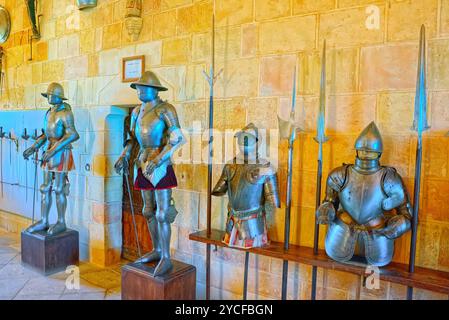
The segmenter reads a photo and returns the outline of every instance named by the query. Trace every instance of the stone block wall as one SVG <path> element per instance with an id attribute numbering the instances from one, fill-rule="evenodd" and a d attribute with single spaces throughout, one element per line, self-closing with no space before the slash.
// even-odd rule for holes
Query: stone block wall
<path id="1" fill-rule="evenodd" d="M 214 0 L 180 0 L 143 0 L 143 30 L 136 42 L 129 41 L 124 21 L 125 0 L 99 0 L 96 8 L 78 12 L 74 0 L 42 0 L 42 40 L 33 43 L 33 60 L 29 62 L 30 48 L 28 37 L 30 31 L 23 0 L 2 0 L 13 19 L 11 38 L 3 45 L 6 53 L 5 82 L 0 103 L 1 109 L 25 109 L 46 108 L 47 104 L 40 95 L 50 81 L 61 81 L 75 110 L 83 108 L 100 119 L 104 116 L 96 106 L 129 105 L 138 102 L 133 91 L 121 81 L 121 58 L 142 54 L 146 55 L 146 68 L 155 71 L 170 90 L 162 96 L 176 105 L 182 126 L 190 133 L 198 134 L 198 124 L 204 129 L 207 125 L 208 88 L 201 72 L 210 66 L 210 33 L 212 8 L 216 13 L 216 68 L 224 70 L 216 85 L 215 125 L 219 129 L 238 129 L 251 122 L 264 129 L 277 129 L 277 114 L 287 116 L 290 108 L 293 69 L 298 64 L 298 114 L 304 130 L 295 144 L 292 225 L 292 243 L 312 246 L 317 144 L 314 140 L 319 97 L 320 58 L 323 40 L 327 39 L 327 132 L 331 140 L 324 146 L 324 175 L 337 166 L 354 160 L 353 143 L 358 134 L 370 121 L 375 120 L 383 135 L 386 149 L 381 162 L 398 168 L 412 194 L 413 186 L 416 138 L 410 128 L 412 123 L 420 25 L 426 24 L 428 41 L 428 97 L 430 130 L 425 133 L 422 195 L 417 262 L 419 266 L 449 271 L 449 209 L 447 193 L 449 189 L 449 140 L 445 135 L 449 129 L 449 113 L 447 103 L 449 96 L 449 0 Z M 179 186 L 175 193 L 180 212 L 173 229 L 173 253 L 176 258 L 197 265 L 199 296 L 204 296 L 204 265 L 205 245 L 187 241 L 190 232 L 205 228 L 207 166 L 203 163 L 176 165 Z M 108 203 L 108 197 L 115 192 L 106 185 L 118 177 L 108 177 L 113 161 L 94 138 L 93 169 L 98 175 L 86 179 L 89 195 L 107 204 L 93 209 L 93 222 L 86 230 L 99 245 L 91 251 L 106 253 L 107 232 L 117 232 L 114 225 L 97 227 L 96 221 L 116 221 L 115 203 Z M 212 256 L 212 293 L 214 298 L 240 298 L 243 265 L 241 253 L 219 248 Z M 280 298 L 281 261 L 252 256 L 249 292 L 253 298 Z M 320 298 L 352 298 L 356 296 L 359 279 L 349 274 L 320 271 Z M 306 298 L 310 289 L 310 268 L 292 264 L 289 288 L 290 298 Z M 383 283 L 379 291 L 360 291 L 361 298 L 404 298 L 405 287 Z M 276 147 L 283 206 L 285 197 L 287 146 L 283 141 Z M 410 235 L 396 241 L 395 261 L 407 263 Z M 214 227 L 222 229 L 225 219 L 225 199 L 214 199 Z M 282 240 L 284 212 L 282 207 L 275 215 L 275 223 L 270 231 L 271 239 Z M 436 294 L 418 291 L 417 298 L 441 298 Z M 193 145 L 189 151 L 195 155 L 201 153 L 201 146 Z M 222 165 L 215 165 L 214 180 L 220 174 Z"/>

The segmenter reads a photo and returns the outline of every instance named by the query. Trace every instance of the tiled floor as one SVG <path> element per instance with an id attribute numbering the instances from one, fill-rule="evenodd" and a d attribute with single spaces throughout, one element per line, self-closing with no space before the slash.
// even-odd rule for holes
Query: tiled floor
<path id="1" fill-rule="evenodd" d="M 105 300 L 116 300 L 120 299 L 120 266 L 114 266 L 110 268 L 102 268 L 86 263 L 80 263 L 79 268 L 80 281 L 79 289 L 69 289 L 65 282 L 71 283 L 68 278 L 71 275 L 62 272 L 46 277 L 22 266 L 20 254 L 20 237 L 16 234 L 6 232 L 0 228 L 0 300 Z"/>

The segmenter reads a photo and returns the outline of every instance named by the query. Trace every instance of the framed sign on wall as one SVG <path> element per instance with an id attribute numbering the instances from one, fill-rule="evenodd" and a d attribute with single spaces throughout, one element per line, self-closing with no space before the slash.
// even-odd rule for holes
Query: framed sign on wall
<path id="1" fill-rule="evenodd" d="M 146 56 L 142 55 L 141 56 L 127 57 L 122 59 L 122 82 L 131 82 L 138 81 L 144 72 L 145 70 L 145 57 Z"/>

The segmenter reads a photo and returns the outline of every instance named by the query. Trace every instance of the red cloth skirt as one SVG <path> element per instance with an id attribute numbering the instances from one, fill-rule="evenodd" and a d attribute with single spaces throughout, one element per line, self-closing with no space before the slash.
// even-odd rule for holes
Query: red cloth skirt
<path id="1" fill-rule="evenodd" d="M 135 180 L 134 187 L 135 190 L 160 190 L 169 189 L 177 187 L 177 179 L 174 171 L 172 165 L 167 165 L 167 174 L 160 180 L 156 186 L 155 186 L 148 180 L 144 177 L 141 168 L 138 168 L 138 172 L 137 177 Z"/>

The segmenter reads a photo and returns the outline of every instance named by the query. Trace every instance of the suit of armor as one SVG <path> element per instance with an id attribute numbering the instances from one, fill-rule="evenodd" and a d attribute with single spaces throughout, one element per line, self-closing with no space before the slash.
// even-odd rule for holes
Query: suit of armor
<path id="1" fill-rule="evenodd" d="M 79 139 L 79 135 L 76 130 L 74 123 L 74 119 L 70 105 L 64 102 L 65 99 L 62 85 L 55 83 L 49 85 L 47 92 L 42 94 L 49 102 L 53 106 L 46 112 L 44 123 L 44 134 L 39 137 L 31 147 L 24 151 L 24 156 L 27 160 L 34 153 L 38 151 L 42 146 L 45 150 L 42 157 L 43 183 L 40 187 L 40 191 L 42 195 L 41 204 L 42 219 L 28 228 L 27 231 L 31 233 L 46 230 L 48 234 L 53 235 L 66 231 L 65 214 L 67 203 L 67 197 L 69 193 L 69 185 L 67 175 L 69 171 L 74 170 L 74 164 L 72 154 L 72 143 Z M 48 218 L 52 202 L 52 191 L 54 191 L 56 196 L 56 203 L 58 215 L 58 220 L 56 224 L 49 227 L 49 223 Z"/>
<path id="2" fill-rule="evenodd" d="M 269 162 L 258 157 L 255 151 L 255 147 L 257 143 L 257 129 L 251 124 L 236 135 L 239 137 L 239 145 L 242 151 L 239 155 L 225 165 L 222 174 L 211 195 L 218 196 L 222 196 L 227 193 L 229 198 L 228 207 L 228 215 L 226 225 L 226 232 L 223 242 L 232 247 L 246 248 L 261 247 L 268 244 L 266 213 L 267 211 L 280 206 L 276 173 L 274 169 Z M 245 159 L 245 146 L 242 144 L 244 135 L 248 140 L 252 140 L 252 145 L 247 146 L 246 151 L 247 155 Z"/>
<path id="3" fill-rule="evenodd" d="M 370 265 L 379 266 L 385 266 L 391 262 L 394 251 L 394 240 L 409 230 L 411 225 L 411 208 L 408 193 L 400 176 L 393 167 L 380 166 L 379 159 L 383 150 L 381 136 L 373 121 L 361 134 L 356 142 L 357 157 L 355 164 L 342 166 L 333 170 L 329 175 L 327 180 L 326 197 L 323 203 L 317 211 L 318 223 L 330 225 L 326 236 L 325 247 L 327 254 L 336 261 L 346 262 L 352 259 L 355 252 L 360 256 L 364 256 Z"/>
<path id="4" fill-rule="evenodd" d="M 137 173 L 134 188 L 141 191 L 144 205 L 143 214 L 146 218 L 154 250 L 140 258 L 137 262 L 143 263 L 160 260 L 154 271 L 155 276 L 166 273 L 171 269 L 170 252 L 171 225 L 177 214 L 172 197 L 172 188 L 177 186 L 176 177 L 172 167 L 171 156 L 184 143 L 185 139 L 181 131 L 176 111 L 172 105 L 161 100 L 158 96 L 158 91 L 166 90 L 160 83 L 155 74 L 148 70 L 138 82 L 130 86 L 138 91 L 139 98 L 143 102 L 141 106 L 137 106 L 132 112 L 129 139 L 125 144 L 125 148 L 115 167 L 117 172 L 128 170 L 127 165 L 130 159 L 133 145 L 137 143 L 139 147 L 139 154 L 134 162 Z"/>

